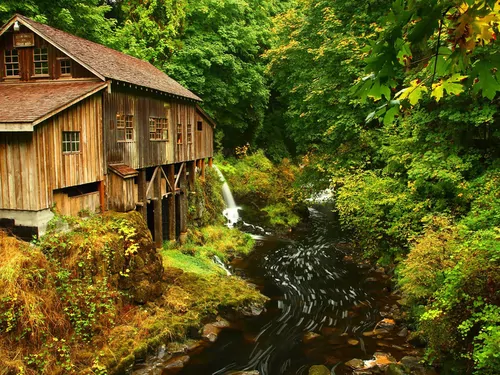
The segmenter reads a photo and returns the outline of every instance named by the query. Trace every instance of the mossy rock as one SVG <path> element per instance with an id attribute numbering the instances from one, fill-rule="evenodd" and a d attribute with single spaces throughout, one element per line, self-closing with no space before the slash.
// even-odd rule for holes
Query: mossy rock
<path id="1" fill-rule="evenodd" d="M 309 370 L 308 375 L 329 375 L 331 374 L 330 371 L 326 366 L 322 365 L 313 365 Z"/>

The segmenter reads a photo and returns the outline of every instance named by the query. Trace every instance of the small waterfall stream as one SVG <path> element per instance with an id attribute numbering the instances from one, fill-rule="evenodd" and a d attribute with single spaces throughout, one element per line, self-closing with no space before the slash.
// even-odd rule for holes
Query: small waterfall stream
<path id="1" fill-rule="evenodd" d="M 222 173 L 219 168 L 215 165 L 212 166 L 217 172 L 222 182 L 223 182 L 222 191 L 223 196 L 226 206 L 225 210 L 223 211 L 223 215 L 228 219 L 227 226 L 233 228 L 235 224 L 239 221 L 240 218 L 238 210 L 241 208 L 236 205 L 234 198 L 230 189 Z"/>

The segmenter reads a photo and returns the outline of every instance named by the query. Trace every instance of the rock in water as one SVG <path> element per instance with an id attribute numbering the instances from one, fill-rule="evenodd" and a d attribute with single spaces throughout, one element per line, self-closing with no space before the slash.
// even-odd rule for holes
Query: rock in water
<path id="1" fill-rule="evenodd" d="M 331 374 L 330 371 L 326 366 L 322 365 L 313 365 L 309 370 L 308 375 L 329 375 Z"/>
<path id="2" fill-rule="evenodd" d="M 212 324 L 206 324 L 203 328 L 202 338 L 207 341 L 212 342 L 212 343 L 216 341 L 220 332 L 220 328 L 217 327 Z"/>

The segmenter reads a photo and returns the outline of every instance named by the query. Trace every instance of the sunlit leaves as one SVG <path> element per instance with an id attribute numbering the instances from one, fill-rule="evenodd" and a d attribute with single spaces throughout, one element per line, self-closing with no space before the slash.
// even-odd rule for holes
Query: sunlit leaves
<path id="1" fill-rule="evenodd" d="M 444 80 L 440 80 L 440 81 L 432 85 L 432 92 L 431 96 L 435 98 L 436 101 L 439 101 L 443 96 L 445 91 L 450 94 L 458 95 L 464 91 L 464 88 L 461 82 L 468 77 L 457 74 L 453 74 L 450 78 Z"/>
<path id="2" fill-rule="evenodd" d="M 414 79 L 416 80 L 411 81 L 409 87 L 403 89 L 397 93 L 394 97 L 400 100 L 404 100 L 408 99 L 411 105 L 417 104 L 424 94 L 428 92 L 427 87 L 418 79 Z"/>

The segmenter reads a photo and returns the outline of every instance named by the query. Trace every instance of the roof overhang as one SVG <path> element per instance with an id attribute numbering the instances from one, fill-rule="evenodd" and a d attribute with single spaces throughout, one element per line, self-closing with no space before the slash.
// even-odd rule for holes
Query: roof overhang
<path id="1" fill-rule="evenodd" d="M 35 126 L 70 107 L 79 102 L 108 87 L 109 83 L 106 82 L 101 84 L 95 88 L 76 98 L 56 108 L 31 122 L 0 122 L 0 132 L 33 132 Z"/>

